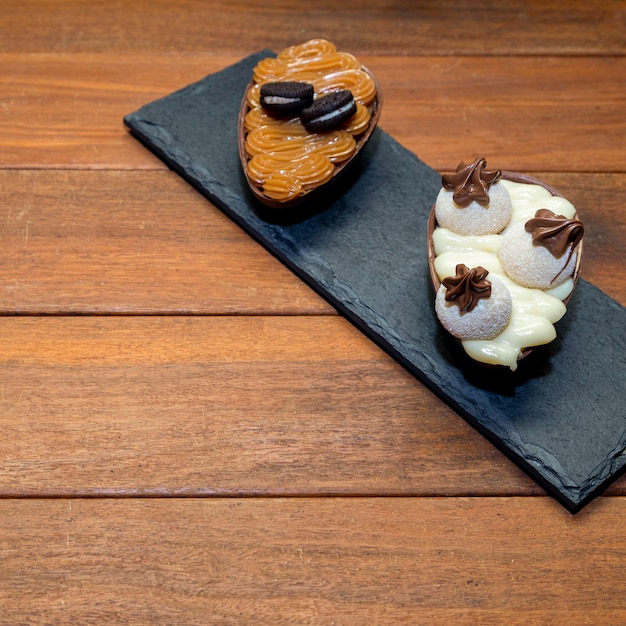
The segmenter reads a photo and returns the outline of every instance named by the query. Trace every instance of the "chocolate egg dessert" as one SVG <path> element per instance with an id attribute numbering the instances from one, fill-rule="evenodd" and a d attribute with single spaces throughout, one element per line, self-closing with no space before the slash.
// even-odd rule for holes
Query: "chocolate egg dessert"
<path id="1" fill-rule="evenodd" d="M 302 44 L 286 48 L 275 57 L 264 58 L 255 66 L 252 79 L 244 95 L 239 118 L 239 152 L 244 174 L 255 197 L 272 208 L 289 208 L 299 203 L 337 178 L 347 167 L 366 144 L 379 119 L 382 102 L 380 89 L 374 75 L 350 53 L 338 51 L 333 43 L 323 39 L 313 39 Z"/>
<path id="2" fill-rule="evenodd" d="M 442 176 L 442 188 L 430 214 L 428 250 L 432 281 L 436 291 L 435 312 L 443 327 L 460 341 L 467 354 L 476 361 L 492 365 L 503 365 L 515 370 L 520 359 L 528 355 L 535 347 L 551 342 L 556 336 L 554 325 L 564 314 L 578 275 L 582 250 L 583 226 L 577 216 L 575 207 L 554 189 L 539 180 L 520 174 L 487 169 L 485 158 L 480 158 L 467 165 L 461 162 L 455 173 Z"/>

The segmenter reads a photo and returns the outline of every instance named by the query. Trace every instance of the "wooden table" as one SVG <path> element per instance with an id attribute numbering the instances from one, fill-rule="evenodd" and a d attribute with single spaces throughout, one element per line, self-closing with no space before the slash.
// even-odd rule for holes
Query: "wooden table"
<path id="1" fill-rule="evenodd" d="M 626 167 L 626 3 L 622 0 L 501 2 L 358 2 L 155 1 L 3 0 L 0 26 L 0 624 L 393 624 L 626 624 L 626 479 L 622 478 L 576 516 L 566 511 L 451 410 L 126 132 L 122 116 L 264 47 L 279 49 L 320 35 L 355 54 L 378 75 L 386 99 L 380 126 L 435 169 L 448 172 L 461 160 L 484 154 L 491 165 L 536 175 L 567 193 L 588 226 L 583 276 L 625 305 Z"/>

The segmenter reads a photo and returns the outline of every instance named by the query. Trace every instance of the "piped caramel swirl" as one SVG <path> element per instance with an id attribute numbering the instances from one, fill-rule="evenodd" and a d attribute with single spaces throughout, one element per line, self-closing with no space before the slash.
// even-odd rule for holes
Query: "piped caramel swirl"
<path id="1" fill-rule="evenodd" d="M 471 164 L 465 165 L 462 161 L 458 166 L 455 174 L 442 175 L 442 184 L 445 189 L 449 191 L 453 191 L 453 200 L 459 206 L 464 208 L 470 205 L 472 201 L 475 201 L 485 208 L 489 205 L 489 197 L 488 193 L 489 187 L 499 181 L 501 177 L 501 170 L 496 170 L 490 171 L 486 170 L 486 158 L 477 158 Z"/>
<path id="2" fill-rule="evenodd" d="M 478 302 L 481 298 L 489 298 L 491 294 L 491 282 L 486 279 L 489 272 L 481 265 L 471 269 L 464 264 L 456 264 L 456 275 L 447 277 L 443 279 L 442 283 L 446 289 L 445 301 L 456 303 L 462 312 L 468 312 L 473 310 L 477 306 Z"/>
<path id="3" fill-rule="evenodd" d="M 376 97 L 376 85 L 372 76 L 362 68 L 360 62 L 351 54 L 337 51 L 335 45 L 323 39 L 314 39 L 285 49 L 275 58 L 262 59 L 254 68 L 254 85 L 248 92 L 248 104 L 250 109 L 245 118 L 247 166 L 248 177 L 269 197 L 280 202 L 296 199 L 330 180 L 336 167 L 351 158 L 357 150 L 357 138 L 368 130 L 372 116 L 372 106 Z M 260 96 L 261 86 L 269 82 L 301 81 L 312 84 L 317 97 L 341 90 L 350 90 L 356 104 L 356 113 L 332 131 L 308 133 L 298 116 L 277 119 L 261 107 Z"/>

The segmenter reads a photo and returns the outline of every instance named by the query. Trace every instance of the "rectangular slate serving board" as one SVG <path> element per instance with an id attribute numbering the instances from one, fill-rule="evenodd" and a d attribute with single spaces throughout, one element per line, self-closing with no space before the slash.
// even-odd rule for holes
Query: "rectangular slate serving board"
<path id="1" fill-rule="evenodd" d="M 441 328 L 433 310 L 433 298 L 426 253 L 426 226 L 428 214 L 441 184 L 441 176 L 379 128 L 346 177 L 324 198 L 287 218 L 268 212 L 249 193 L 238 158 L 237 121 L 241 98 L 257 61 L 275 53 L 266 49 L 127 115 L 123 122 L 137 138 L 175 170 L 453 408 L 571 512 L 577 512 L 622 472 L 626 465 L 626 406 L 623 395 L 626 359 L 626 319 L 623 307 L 591 284 L 581 279 L 564 317 L 557 325 L 558 339 L 521 362 L 517 371 L 483 368 L 467 358 L 458 344 Z"/>

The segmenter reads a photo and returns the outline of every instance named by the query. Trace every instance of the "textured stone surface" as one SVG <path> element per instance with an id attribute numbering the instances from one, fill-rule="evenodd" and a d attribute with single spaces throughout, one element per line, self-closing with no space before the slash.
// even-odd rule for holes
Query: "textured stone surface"
<path id="1" fill-rule="evenodd" d="M 144 107 L 124 118 L 127 126 L 145 144 L 325 298 L 450 405 L 571 511 L 579 510 L 623 470 L 626 464 L 626 404 L 623 400 L 626 318 L 622 307 L 592 285 L 581 280 L 564 319 L 557 324 L 558 340 L 527 357 L 516 372 L 480 367 L 466 357 L 459 345 L 440 327 L 433 310 L 434 293 L 430 283 L 426 253 L 426 218 L 440 187 L 440 176 L 379 128 L 346 177 L 326 197 L 296 213 L 284 216 L 267 213 L 251 196 L 242 174 L 237 151 L 237 119 L 241 98 L 256 61 L 272 53 L 263 50 L 226 69 Z"/>

